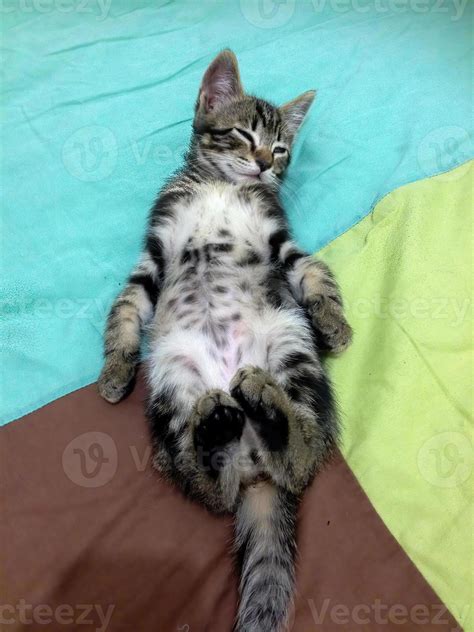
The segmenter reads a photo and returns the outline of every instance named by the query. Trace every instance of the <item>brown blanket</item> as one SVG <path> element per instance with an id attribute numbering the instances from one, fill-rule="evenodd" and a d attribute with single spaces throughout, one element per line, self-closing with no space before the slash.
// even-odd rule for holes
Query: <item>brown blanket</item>
<path id="1" fill-rule="evenodd" d="M 236 607 L 237 585 L 230 552 L 233 531 L 230 518 L 213 516 L 189 501 L 151 470 L 147 428 L 143 413 L 143 385 L 140 381 L 133 395 L 115 408 L 100 400 L 93 385 L 66 396 L 1 429 L 2 497 L 7 502 L 2 513 L 0 537 L 5 575 L 2 620 L 5 630 L 107 630 L 111 632 L 230 632 Z M 341 456 L 336 457 L 308 490 L 301 511 L 299 533 L 299 558 L 293 631 L 428 631 L 438 632 L 460 629 L 379 518 Z"/>

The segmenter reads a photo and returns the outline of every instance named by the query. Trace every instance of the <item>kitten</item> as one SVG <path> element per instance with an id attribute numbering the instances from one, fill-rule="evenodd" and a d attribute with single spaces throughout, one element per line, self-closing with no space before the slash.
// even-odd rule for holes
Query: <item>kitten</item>
<path id="1" fill-rule="evenodd" d="M 236 551 L 240 569 L 240 602 L 235 628 L 239 632 L 276 632 L 287 620 L 294 587 L 295 523 L 300 496 L 337 443 L 338 427 L 331 387 L 319 360 L 318 347 L 340 352 L 349 344 L 352 332 L 343 315 L 341 295 L 327 266 L 302 252 L 292 240 L 277 191 L 289 161 L 294 138 L 316 94 L 310 90 L 280 108 L 243 92 L 236 57 L 226 49 L 211 63 L 204 76 L 196 104 L 192 142 L 183 168 L 165 185 L 151 212 L 143 255 L 109 314 L 105 339 L 105 363 L 98 384 L 100 394 L 111 403 L 119 402 L 131 388 L 138 363 L 141 333 L 148 328 L 150 353 L 146 368 L 149 386 L 148 416 L 154 443 L 154 466 L 184 491 L 214 512 L 235 513 Z"/>

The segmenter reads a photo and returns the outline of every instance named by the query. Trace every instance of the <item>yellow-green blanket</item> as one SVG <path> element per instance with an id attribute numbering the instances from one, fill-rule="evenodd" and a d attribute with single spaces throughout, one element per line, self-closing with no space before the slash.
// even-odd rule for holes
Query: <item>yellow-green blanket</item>
<path id="1" fill-rule="evenodd" d="M 474 165 L 472 161 L 444 174 L 403 187 L 386 196 L 366 218 L 323 250 L 323 256 L 341 281 L 350 319 L 355 331 L 353 347 L 330 363 L 345 420 L 344 455 L 381 517 L 432 586 L 467 630 L 472 630 L 473 572 L 473 456 L 472 383 L 473 369 L 472 298 L 473 293 L 472 192 Z"/>

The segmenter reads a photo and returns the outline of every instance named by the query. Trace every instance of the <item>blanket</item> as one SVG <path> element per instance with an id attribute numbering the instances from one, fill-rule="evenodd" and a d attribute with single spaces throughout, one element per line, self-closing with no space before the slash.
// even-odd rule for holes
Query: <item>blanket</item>
<path id="1" fill-rule="evenodd" d="M 383 195 L 401 185 L 457 166 L 472 156 L 470 83 L 471 7 L 449 0 L 440 8 L 438 0 L 419 12 L 415 5 L 395 10 L 380 0 L 359 10 L 346 10 L 334 2 L 292 2 L 266 5 L 263 0 L 151 2 L 123 0 L 64 0 L 60 3 L 43 3 L 6 1 L 2 22 L 4 55 L 3 221 L 1 308 L 4 331 L 1 364 L 9 368 L 2 377 L 0 423 L 8 422 L 96 379 L 100 369 L 103 325 L 107 311 L 138 256 L 148 211 L 159 187 L 180 163 L 189 138 L 194 102 L 204 69 L 218 51 L 227 45 L 237 52 L 246 89 L 280 104 L 313 87 L 319 93 L 295 149 L 283 196 L 295 238 L 312 253 L 358 222 Z"/>
<path id="2" fill-rule="evenodd" d="M 298 140 L 282 195 L 294 236 L 306 250 L 326 260 L 340 281 L 355 336 L 350 350 L 326 362 L 337 392 L 343 425 L 341 450 L 308 490 L 299 514 L 297 590 L 291 624 L 293 631 L 473 631 L 472 550 L 472 192 L 471 5 L 459 0 L 412 2 L 276 1 L 65 0 L 47 3 L 7 0 L 2 5 L 3 86 L 2 189 L 0 445 L 1 495 L 7 501 L 0 517 L 2 600 L 0 618 L 6 629 L 189 632 L 231 632 L 238 588 L 229 550 L 232 526 L 228 518 L 216 518 L 185 499 L 151 469 L 149 439 L 143 412 L 144 384 L 141 376 L 131 398 L 112 408 L 96 392 L 105 317 L 140 250 L 148 209 L 159 187 L 180 163 L 189 139 L 195 96 L 206 65 L 225 45 L 237 52 L 246 88 L 279 104 L 312 87 L 319 93 Z"/>

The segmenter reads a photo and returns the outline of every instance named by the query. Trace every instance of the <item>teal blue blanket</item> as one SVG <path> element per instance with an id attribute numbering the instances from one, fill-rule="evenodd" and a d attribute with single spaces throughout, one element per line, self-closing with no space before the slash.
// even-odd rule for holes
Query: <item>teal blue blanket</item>
<path id="1" fill-rule="evenodd" d="M 383 195 L 402 184 L 454 167 L 472 156 L 470 101 L 471 10 L 463 0 L 438 2 L 339 1 L 275 2 L 269 0 L 210 2 L 149 2 L 97 0 L 39 3 L 5 0 L 2 12 L 4 72 L 3 139 L 2 358 L 2 422 L 8 422 L 61 395 L 95 380 L 101 363 L 101 338 L 106 312 L 137 256 L 149 206 L 165 178 L 179 165 L 189 137 L 194 100 L 204 68 L 220 48 L 229 46 L 237 53 L 246 89 L 278 104 L 312 87 L 319 90 L 316 102 L 300 136 L 284 195 L 294 233 L 306 250 L 315 251 L 364 217 Z"/>

